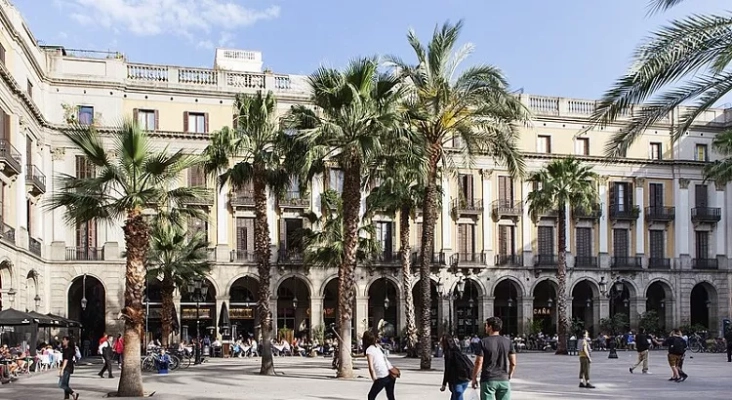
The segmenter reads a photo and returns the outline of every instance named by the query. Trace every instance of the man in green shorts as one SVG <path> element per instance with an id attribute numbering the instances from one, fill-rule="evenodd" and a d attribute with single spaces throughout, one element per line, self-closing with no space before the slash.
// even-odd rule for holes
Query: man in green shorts
<path id="1" fill-rule="evenodd" d="M 514 373 L 516 366 L 516 354 L 515 349 L 510 339 L 499 335 L 502 328 L 502 320 L 496 316 L 486 319 L 485 328 L 487 336 L 480 341 L 480 349 L 476 356 L 472 382 L 473 388 L 478 389 L 478 377 L 480 373 L 480 386 L 481 400 L 511 400 L 511 389 L 510 380 Z"/>

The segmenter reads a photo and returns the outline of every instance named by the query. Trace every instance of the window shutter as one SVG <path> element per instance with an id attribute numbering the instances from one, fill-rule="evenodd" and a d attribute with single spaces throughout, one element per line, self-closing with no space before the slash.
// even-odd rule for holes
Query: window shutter
<path id="1" fill-rule="evenodd" d="M 6 113 L 3 110 L 3 125 L 2 123 L 3 129 L 3 139 L 10 143 L 12 142 L 11 137 L 11 132 L 10 115 Z"/>
<path id="2" fill-rule="evenodd" d="M 546 145 L 546 153 L 550 154 L 552 153 L 551 148 L 551 136 L 547 136 L 545 139 Z"/>
<path id="3" fill-rule="evenodd" d="M 84 247 L 84 243 L 86 242 L 85 229 L 85 228 L 84 224 L 78 224 L 77 223 L 75 235 L 76 233 L 76 246 L 79 247 Z"/>
<path id="4" fill-rule="evenodd" d="M 509 227 L 505 225 L 499 225 L 499 232 L 498 243 L 499 255 L 506 256 L 508 255 L 508 235 Z"/>
<path id="5" fill-rule="evenodd" d="M 627 198 L 626 204 L 629 209 L 632 209 L 635 205 L 633 201 L 634 199 L 634 191 L 633 184 L 631 183 L 627 183 L 626 185 L 627 189 L 626 194 L 626 200 Z"/>
<path id="6" fill-rule="evenodd" d="M 466 237 L 468 254 L 469 253 L 476 253 L 475 248 L 475 225 L 471 224 L 468 224 L 467 227 Z"/>
<path id="7" fill-rule="evenodd" d="M 204 133 L 208 133 L 209 131 L 209 113 L 204 113 Z"/>
<path id="8" fill-rule="evenodd" d="M 185 132 L 189 132 L 190 127 L 189 126 L 189 111 L 188 113 L 187 111 L 183 113 L 184 122 L 183 120 L 183 131 Z"/>
<path id="9" fill-rule="evenodd" d="M 536 145 L 537 153 L 542 153 L 546 151 L 543 144 L 545 143 L 542 136 L 538 136 L 536 140 Z"/>
<path id="10" fill-rule="evenodd" d="M 4 211 L 5 203 L 4 199 L 5 189 L 5 183 L 1 182 L 0 183 L 0 223 L 4 222 L 4 215 L 5 215 Z"/>
<path id="11" fill-rule="evenodd" d="M 649 202 L 651 207 L 655 207 L 658 205 L 656 204 L 657 198 L 656 189 L 657 184 L 650 184 L 649 187 Z"/>
<path id="12" fill-rule="evenodd" d="M 134 108 L 133 111 L 133 117 L 134 123 L 138 125 L 139 126 L 141 125 L 139 119 L 139 110 L 138 108 Z"/>
<path id="13" fill-rule="evenodd" d="M 472 175 L 468 175 L 467 178 L 467 192 L 469 200 L 472 205 L 472 200 L 474 197 L 473 177 Z"/>
<path id="14" fill-rule="evenodd" d="M 707 185 L 695 185 L 695 203 L 696 207 L 708 207 L 708 190 Z"/>
<path id="15" fill-rule="evenodd" d="M 159 124 L 159 112 L 158 110 L 154 110 L 154 125 L 153 129 L 155 130 L 159 130 L 160 129 Z"/>
<path id="16" fill-rule="evenodd" d="M 87 246 L 90 248 L 95 248 L 97 245 L 97 236 L 96 221 L 92 220 L 87 223 L 88 229 L 88 242 Z"/>
<path id="17" fill-rule="evenodd" d="M 609 203 L 609 209 L 614 210 L 617 205 L 618 201 L 617 196 L 618 196 L 618 192 L 617 187 L 618 183 L 612 182 L 614 183 L 610 183 L 609 190 L 609 197 L 608 195 Z"/>
<path id="18" fill-rule="evenodd" d="M 388 250 L 391 254 L 395 252 L 395 243 L 397 243 L 397 238 L 396 234 L 395 223 L 390 221 L 389 226 L 389 235 Z"/>
<path id="19" fill-rule="evenodd" d="M 283 219 L 280 220 L 279 229 L 280 247 L 280 251 L 285 251 L 289 250 L 289 243 L 287 243 L 287 220 L 283 218 Z"/>
<path id="20" fill-rule="evenodd" d="M 238 114 L 233 114 L 232 119 L 232 126 L 234 130 L 238 129 Z"/>

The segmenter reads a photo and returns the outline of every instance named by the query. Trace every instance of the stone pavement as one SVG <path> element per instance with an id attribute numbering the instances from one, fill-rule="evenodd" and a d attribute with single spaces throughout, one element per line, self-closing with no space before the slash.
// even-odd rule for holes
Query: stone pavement
<path id="1" fill-rule="evenodd" d="M 628 368 L 636 353 L 620 351 L 618 360 L 609 360 L 606 353 L 594 353 L 592 368 L 592 381 L 598 388 L 593 390 L 578 388 L 578 361 L 576 356 L 557 356 L 546 353 L 521 353 L 518 357 L 518 368 L 513 383 L 513 400 L 544 399 L 665 399 L 669 398 L 732 399 L 730 379 L 732 375 L 732 363 L 727 363 L 723 354 L 687 354 L 685 369 L 691 377 L 684 383 L 667 382 L 670 372 L 667 366 L 665 352 L 659 351 L 652 352 L 650 358 L 652 375 L 630 374 Z M 356 361 L 358 378 L 351 381 L 334 380 L 329 359 L 317 359 L 288 357 L 274 359 L 279 377 L 263 377 L 257 375 L 259 359 L 217 359 L 203 365 L 173 372 L 169 375 L 146 374 L 143 379 L 146 391 L 155 393 L 154 399 L 173 400 L 206 399 L 283 400 L 350 400 L 365 399 L 370 386 L 364 359 Z M 438 392 L 442 377 L 442 359 L 434 359 L 435 371 L 418 372 L 418 360 L 405 359 L 393 356 L 391 361 L 402 370 L 402 377 L 397 384 L 396 396 L 398 400 L 448 400 L 450 394 Z M 57 373 L 46 372 L 0 387 L 0 400 L 32 400 L 63 399 L 62 392 L 57 387 Z M 103 398 L 106 393 L 116 390 L 117 379 L 97 378 L 98 366 L 79 366 L 72 379 L 72 387 L 80 393 L 82 400 Z M 383 392 L 378 399 L 386 399 Z M 473 400 L 469 395 L 465 400 Z"/>

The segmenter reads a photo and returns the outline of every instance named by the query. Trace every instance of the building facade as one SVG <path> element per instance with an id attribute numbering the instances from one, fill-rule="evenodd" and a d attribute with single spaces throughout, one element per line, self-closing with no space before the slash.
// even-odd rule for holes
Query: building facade
<path id="1" fill-rule="evenodd" d="M 657 311 L 664 327 L 698 323 L 717 331 L 720 320 L 730 316 L 732 230 L 726 210 L 732 203 L 732 186 L 703 181 L 702 166 L 718 158 L 711 146 L 715 134 L 732 125 L 732 110 L 708 110 L 679 142 L 671 143 L 670 131 L 684 107 L 678 108 L 641 137 L 623 160 L 609 162 L 601 156 L 608 137 L 623 126 L 623 122 L 579 136 L 595 106 L 593 101 L 521 94 L 521 100 L 536 114 L 531 126 L 523 128 L 520 141 L 530 172 L 558 157 L 574 154 L 601 175 L 598 205 L 591 213 L 568 209 L 568 292 L 556 293 L 556 214 L 548 214 L 533 222 L 524 203 L 532 185 L 512 177 L 489 157 L 480 157 L 443 179 L 443 199 L 436 231 L 431 308 L 435 333 L 453 327 L 460 336 L 478 332 L 481 320 L 493 314 L 505 318 L 510 333 L 527 333 L 532 326 L 550 332 L 556 327 L 556 298 L 562 294 L 571 301 L 570 314 L 597 335 L 600 319 L 622 311 L 634 326 L 645 311 Z M 88 337 L 119 331 L 124 284 L 124 241 L 120 223 L 67 224 L 61 210 L 49 211 L 43 206 L 61 174 L 79 176 L 94 173 L 59 131 L 69 121 L 91 122 L 103 129 L 133 117 L 155 137 L 161 148 L 199 152 L 208 144 L 209 133 L 232 124 L 234 94 L 271 89 L 283 114 L 293 105 L 309 103 L 305 77 L 262 70 L 262 53 L 219 48 L 213 69 L 132 63 L 121 54 L 92 52 L 38 45 L 18 11 L 4 0 L 0 2 L 0 178 L 1 184 L 0 305 L 81 319 Z M 253 200 L 250 191 L 218 190 L 195 169 L 181 176 L 180 185 L 209 185 L 211 194 L 194 206 L 206 209 L 209 219 L 190 222 L 189 229 L 205 232 L 211 244 L 210 258 L 216 264 L 208 280 L 210 288 L 206 300 L 196 305 L 185 292 L 176 294 L 176 311 L 183 335 L 194 335 L 198 307 L 201 330 L 214 331 L 225 304 L 238 331 L 255 331 L 257 279 L 253 255 Z M 292 234 L 304 225 L 307 210 L 319 213 L 320 195 L 326 189 L 342 189 L 342 175 L 335 166 L 311 182 L 309 191 L 301 193 L 295 184 L 284 199 L 269 199 L 269 221 L 273 251 L 272 307 L 277 327 L 304 331 L 335 322 L 337 271 L 312 268 L 302 263 L 302 250 Z M 384 253 L 357 270 L 354 328 L 360 333 L 384 320 L 401 329 L 404 323 L 398 253 L 398 221 L 384 214 L 373 220 Z M 149 331 L 159 331 L 160 292 L 155 281 L 148 283 Z M 421 234 L 421 215 L 411 225 L 411 246 L 418 248 Z M 416 290 L 417 275 L 410 284 Z"/>

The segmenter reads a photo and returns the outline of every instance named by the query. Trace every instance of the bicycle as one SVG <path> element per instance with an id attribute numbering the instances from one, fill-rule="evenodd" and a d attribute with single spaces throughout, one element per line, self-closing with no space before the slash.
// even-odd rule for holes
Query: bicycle
<path id="1" fill-rule="evenodd" d="M 705 352 L 706 346 L 704 340 L 697 334 L 695 333 L 688 338 L 688 343 L 687 347 L 688 347 L 690 351 L 694 353 Z"/>

